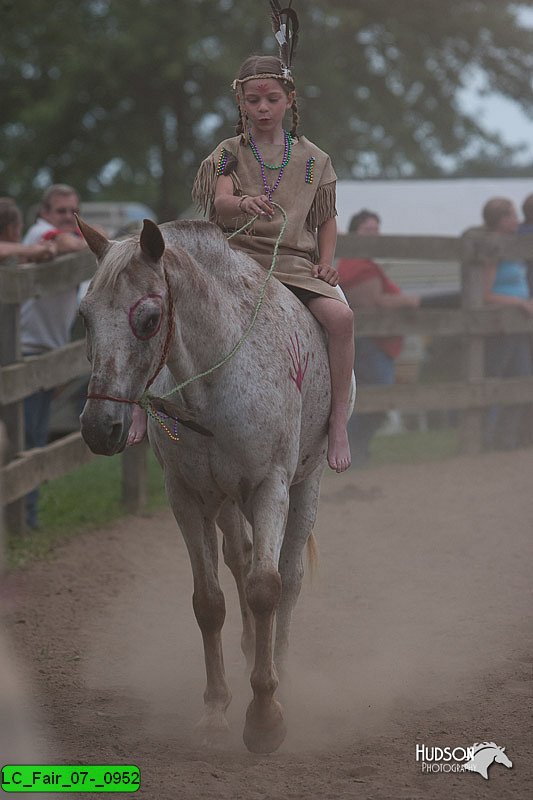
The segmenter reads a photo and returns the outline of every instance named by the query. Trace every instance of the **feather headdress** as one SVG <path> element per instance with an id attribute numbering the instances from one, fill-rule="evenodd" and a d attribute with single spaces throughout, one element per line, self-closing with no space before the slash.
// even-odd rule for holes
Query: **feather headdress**
<path id="1" fill-rule="evenodd" d="M 296 48 L 298 40 L 299 23 L 297 15 L 292 7 L 292 0 L 289 0 L 289 5 L 283 9 L 278 0 L 270 0 L 272 24 L 273 31 L 279 47 L 279 56 L 283 66 L 284 74 L 284 78 L 290 78 L 294 52 Z"/>
<path id="2" fill-rule="evenodd" d="M 249 140 L 248 125 L 248 119 L 245 108 L 243 87 L 246 82 L 254 80 L 271 78 L 283 81 L 288 91 L 295 92 L 295 88 L 291 70 L 294 52 L 298 41 L 299 21 L 296 13 L 292 8 L 292 0 L 290 0 L 287 7 L 282 8 L 279 0 L 269 0 L 271 12 L 272 27 L 279 49 L 279 56 L 250 56 L 241 66 L 238 77 L 232 82 L 232 87 L 235 92 L 239 111 L 239 120 L 236 130 L 240 136 L 243 144 L 248 144 Z M 293 139 L 296 135 L 298 116 L 295 98 L 292 103 L 293 117 L 293 126 L 291 132 Z"/>

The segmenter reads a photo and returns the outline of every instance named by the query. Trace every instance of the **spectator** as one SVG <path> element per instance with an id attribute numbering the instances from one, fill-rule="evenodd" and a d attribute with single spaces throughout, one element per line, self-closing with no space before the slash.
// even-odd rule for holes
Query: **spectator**
<path id="1" fill-rule="evenodd" d="M 341 259 L 338 266 L 339 282 L 346 295 L 350 305 L 354 311 L 366 308 L 383 308 L 418 307 L 421 299 L 415 295 L 404 294 L 387 276 L 381 267 L 371 259 Z M 402 337 L 364 337 L 357 339 L 355 363 L 355 371 L 358 384 L 389 385 L 394 384 L 395 370 L 395 360 L 401 352 L 403 341 Z M 362 414 L 354 413 L 349 424 L 349 432 L 352 446 L 354 451 L 352 463 L 356 466 L 363 466 L 368 459 L 370 442 L 387 416 L 382 412 Z M 349 231 L 361 235 L 380 235 L 380 218 L 376 213 L 364 209 L 350 219 Z"/>
<path id="2" fill-rule="evenodd" d="M 533 315 L 533 301 L 530 297 L 526 262 L 492 256 L 486 258 L 483 280 L 484 303 L 495 306 L 511 306 L 519 308 L 529 315 Z M 506 378 L 531 376 L 533 372 L 529 337 L 527 333 L 491 335 L 486 339 L 485 362 L 485 372 L 488 377 Z M 486 448 L 512 449 L 520 445 L 520 433 L 524 425 L 527 405 L 492 407 L 486 415 L 484 436 Z M 514 204 L 506 198 L 495 197 L 489 200 L 483 208 L 483 217 L 487 231 L 502 234 L 516 234 L 518 227 L 518 216 Z"/>
<path id="3" fill-rule="evenodd" d="M 19 262 L 46 261 L 52 259 L 57 253 L 57 247 L 53 241 L 39 241 L 30 245 L 21 243 L 22 225 L 22 216 L 19 208 L 11 198 L 0 198 L 0 262 L 8 258 L 16 258 Z"/>
<path id="4" fill-rule="evenodd" d="M 22 353 L 24 357 L 40 355 L 63 346 L 69 342 L 71 329 L 77 312 L 77 287 L 73 286 L 58 293 L 30 299 L 22 303 L 20 320 Z M 77 192 L 72 187 L 58 183 L 45 191 L 37 219 L 24 238 L 24 243 L 30 245 L 42 240 L 55 242 L 59 254 L 79 251 L 86 248 L 86 244 L 79 231 L 74 214 L 80 210 Z M 25 399 L 24 406 L 26 448 L 46 446 L 48 440 L 51 401 L 53 396 L 53 389 L 42 389 Z M 37 508 L 39 490 L 34 490 L 26 497 L 26 511 L 27 525 L 33 529 L 38 527 Z"/>
<path id="5" fill-rule="evenodd" d="M 533 234 L 533 194 L 529 194 L 525 199 L 522 205 L 523 221 L 519 226 L 517 231 L 521 234 Z M 528 281 L 530 297 L 533 297 L 533 258 L 526 262 L 528 270 Z"/>

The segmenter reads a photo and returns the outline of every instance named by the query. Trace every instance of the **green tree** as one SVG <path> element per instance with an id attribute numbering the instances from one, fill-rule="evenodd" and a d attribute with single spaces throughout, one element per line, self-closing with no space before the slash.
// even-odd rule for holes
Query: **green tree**
<path id="1" fill-rule="evenodd" d="M 24 205 L 36 200 L 43 186 L 56 181 L 73 183 L 87 199 L 137 199 L 155 207 L 161 219 L 171 218 L 190 205 L 190 187 L 199 162 L 223 136 L 231 135 L 236 115 L 229 85 L 239 64 L 250 52 L 275 51 L 268 18 L 268 3 L 245 0 L 81 0 L 76 4 L 63 0 L 46 3 L 41 0 L 0 0 L 3 22 L 0 32 L 0 192 L 13 195 Z M 500 169 L 513 166 L 513 151 L 492 135 L 458 102 L 458 91 L 474 80 L 520 103 L 528 113 L 533 113 L 531 32 L 520 28 L 517 15 L 518 4 L 505 1 L 457 0 L 446 5 L 435 0 L 295 0 L 302 26 L 295 65 L 303 132 L 330 153 L 341 177 L 433 177 L 475 161 L 477 175 L 497 161 Z"/>

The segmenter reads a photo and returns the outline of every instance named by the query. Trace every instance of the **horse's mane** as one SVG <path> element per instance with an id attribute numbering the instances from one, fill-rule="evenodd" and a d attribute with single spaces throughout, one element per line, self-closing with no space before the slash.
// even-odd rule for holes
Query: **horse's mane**
<path id="1" fill-rule="evenodd" d="M 135 254 L 139 249 L 139 237 L 131 237 L 124 240 L 110 242 L 111 246 L 101 262 L 94 276 L 92 285 L 96 289 L 114 287 L 119 276 L 130 263 Z"/>
<path id="2" fill-rule="evenodd" d="M 203 220 L 180 220 L 160 224 L 160 228 L 167 247 L 177 246 L 183 249 L 199 263 L 208 265 L 211 274 L 217 272 L 230 279 L 236 275 L 235 263 L 230 269 L 230 263 L 235 260 L 234 255 L 223 232 L 214 224 Z M 105 255 L 93 279 L 93 288 L 114 288 L 119 276 L 128 266 L 139 251 L 139 236 L 136 235 L 120 241 L 111 241 L 111 247 Z"/>
<path id="3" fill-rule="evenodd" d="M 233 252 L 229 246 L 226 236 L 216 224 L 203 220 L 177 220 L 171 222 L 163 223 L 160 228 L 167 243 L 172 243 L 182 248 L 200 264 L 207 264 L 210 272 L 234 272 L 229 266 L 232 260 Z"/>
<path id="4" fill-rule="evenodd" d="M 494 742 L 485 741 L 487 742 L 474 743 L 473 747 L 474 749 L 474 755 L 483 749 L 487 749 L 492 748 L 498 750 L 502 749 Z"/>

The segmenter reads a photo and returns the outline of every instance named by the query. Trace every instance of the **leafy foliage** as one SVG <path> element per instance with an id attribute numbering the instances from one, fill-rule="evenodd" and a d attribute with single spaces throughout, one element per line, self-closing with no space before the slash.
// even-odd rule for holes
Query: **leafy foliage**
<path id="1" fill-rule="evenodd" d="M 135 4 L 124 0 L 55 0 L 53 4 L 37 0 L 0 0 L 3 22 L 0 32 L 0 173 L 2 177 L 0 193 L 13 195 L 23 205 L 36 200 L 43 186 L 56 181 L 73 183 L 85 198 L 142 200 L 155 208 L 162 219 L 172 218 L 190 205 L 190 186 L 199 162 L 223 136 L 231 135 L 236 116 L 230 85 L 240 62 L 251 52 L 276 52 L 269 26 L 268 3 L 245 0 L 138 0 Z M 458 91 L 473 82 L 515 100 L 533 115 L 531 32 L 518 26 L 517 7 L 533 4 L 455 0 L 451 5 L 433 0 L 312 0 L 296 3 L 301 23 L 300 46 L 295 58 L 295 75 L 300 97 L 301 130 L 331 154 L 340 177 L 431 177 L 474 164 L 476 174 L 489 173 L 496 160 L 500 169 L 513 166 L 513 152 L 485 130 L 472 112 L 460 105 Z"/>

